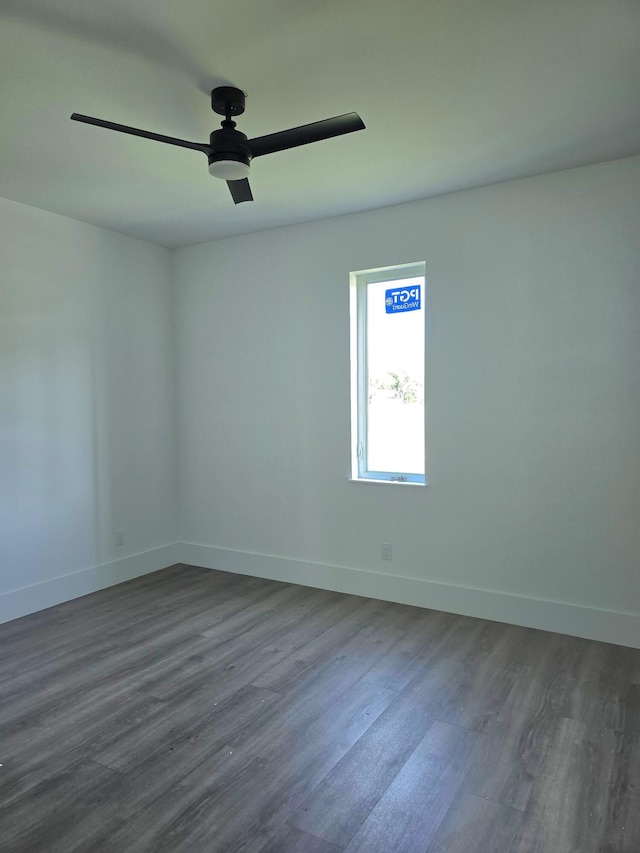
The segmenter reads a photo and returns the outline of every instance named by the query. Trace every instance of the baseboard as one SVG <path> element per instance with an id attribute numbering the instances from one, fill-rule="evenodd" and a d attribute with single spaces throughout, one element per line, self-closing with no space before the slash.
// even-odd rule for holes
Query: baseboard
<path id="1" fill-rule="evenodd" d="M 179 562 L 180 543 L 173 543 L 161 547 L 138 553 L 113 561 L 61 576 L 39 583 L 8 592 L 0 594 L 0 623 L 8 621 L 105 588 L 166 567 Z"/>
<path id="2" fill-rule="evenodd" d="M 640 649 L 640 614 L 613 611 L 567 603 L 405 577 L 387 575 L 370 571 L 183 542 L 169 544 L 26 587 L 0 594 L 0 623 L 5 622 L 178 563 L 182 563 L 379 599 L 597 640 Z"/>
<path id="3" fill-rule="evenodd" d="M 220 548 L 192 543 L 179 543 L 180 563 L 293 583 L 406 604 L 544 630 L 632 647 L 640 649 L 640 615 L 606 610 L 566 603 L 520 596 L 502 592 L 470 588 L 411 578 L 386 575 L 374 572 Z"/>

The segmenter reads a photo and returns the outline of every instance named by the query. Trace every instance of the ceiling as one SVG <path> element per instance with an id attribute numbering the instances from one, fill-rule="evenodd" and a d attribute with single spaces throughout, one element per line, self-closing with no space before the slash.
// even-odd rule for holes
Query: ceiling
<path id="1" fill-rule="evenodd" d="M 317 0 L 100 0 L 0 0 L 0 195 L 12 199 L 172 247 L 411 200 L 487 184 L 640 153 L 640 0 L 397 0 Z M 368 126 L 365 131 L 260 158 L 253 163 L 251 181 L 255 202 L 235 206 L 224 183 L 209 176 L 203 154 L 69 121 L 72 111 L 204 143 L 221 119 L 210 110 L 210 89 L 219 84 L 232 84 L 248 92 L 246 111 L 237 124 L 250 138 L 355 110 Z"/>

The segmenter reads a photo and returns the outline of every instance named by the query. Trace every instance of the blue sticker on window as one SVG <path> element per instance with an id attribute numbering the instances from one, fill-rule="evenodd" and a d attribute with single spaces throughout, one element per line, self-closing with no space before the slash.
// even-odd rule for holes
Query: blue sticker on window
<path id="1" fill-rule="evenodd" d="M 409 288 L 404 288 L 390 289 L 385 291 L 385 305 L 387 314 L 398 313 L 417 310 L 421 308 L 421 285 L 415 285 Z"/>

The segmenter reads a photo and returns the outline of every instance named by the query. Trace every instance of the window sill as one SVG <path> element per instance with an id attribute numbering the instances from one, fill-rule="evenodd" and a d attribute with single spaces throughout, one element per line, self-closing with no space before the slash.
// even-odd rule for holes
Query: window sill
<path id="1" fill-rule="evenodd" d="M 357 478 L 349 477 L 347 481 L 354 483 L 373 484 L 378 485 L 412 487 L 424 488 L 430 484 L 428 482 L 420 483 L 405 481 L 374 479 Z"/>

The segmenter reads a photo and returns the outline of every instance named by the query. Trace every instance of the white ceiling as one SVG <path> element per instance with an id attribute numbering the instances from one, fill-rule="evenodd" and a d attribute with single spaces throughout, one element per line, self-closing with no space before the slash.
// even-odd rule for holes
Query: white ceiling
<path id="1" fill-rule="evenodd" d="M 0 0 L 0 195 L 169 246 L 182 245 L 401 202 L 471 187 L 640 153 L 640 0 L 366 0 Z M 237 124 L 250 138 L 347 112 L 359 111 L 367 130 L 261 158 L 253 163 L 251 181 L 255 202 L 234 206 L 225 184 L 209 176 L 205 155 L 69 121 L 72 111 L 204 143 L 221 120 L 210 109 L 209 91 L 219 84 L 233 84 L 248 92 L 246 112 Z"/>

